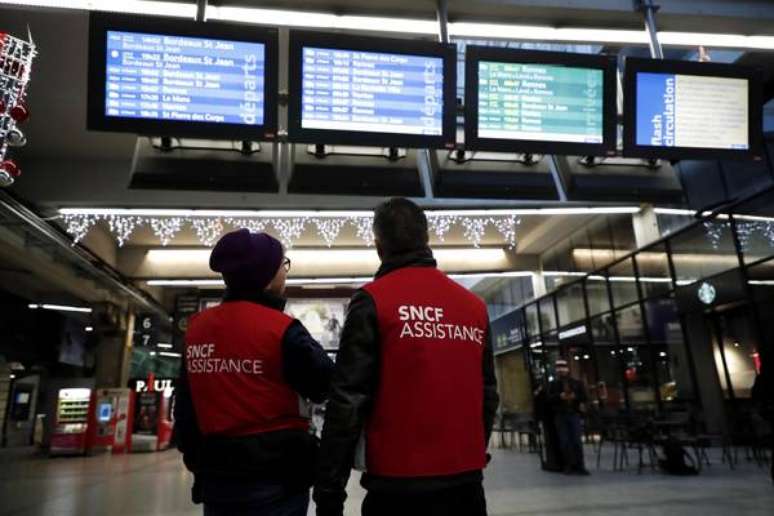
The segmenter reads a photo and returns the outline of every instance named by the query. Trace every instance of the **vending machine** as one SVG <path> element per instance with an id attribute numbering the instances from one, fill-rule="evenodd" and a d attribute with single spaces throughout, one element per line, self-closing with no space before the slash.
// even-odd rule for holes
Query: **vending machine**
<path id="1" fill-rule="evenodd" d="M 65 388 L 59 390 L 56 404 L 55 423 L 51 440 L 50 455 L 74 455 L 83 454 L 86 449 L 87 434 L 92 390 L 88 388 Z"/>
<path id="2" fill-rule="evenodd" d="M 133 389 L 134 407 L 132 422 L 131 452 L 139 452 L 159 451 L 169 448 L 173 431 L 173 398 L 174 388 L 172 379 L 149 379 L 149 381 L 141 380 L 135 380 L 130 383 Z"/>
<path id="3" fill-rule="evenodd" d="M 130 399 L 130 389 L 98 389 L 93 392 L 89 412 L 86 449 L 89 454 L 112 451 L 116 453 L 124 453 L 128 447 L 128 426 Z"/>

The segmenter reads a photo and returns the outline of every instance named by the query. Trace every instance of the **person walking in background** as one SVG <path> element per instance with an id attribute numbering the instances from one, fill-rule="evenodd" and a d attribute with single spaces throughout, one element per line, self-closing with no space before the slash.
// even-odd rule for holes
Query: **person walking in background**
<path id="1" fill-rule="evenodd" d="M 561 359 L 556 361 L 555 366 L 557 377 L 548 384 L 548 399 L 553 412 L 554 422 L 559 441 L 565 473 L 572 474 L 590 475 L 585 466 L 582 439 L 582 417 L 586 407 L 587 397 L 583 383 L 571 377 L 567 361 Z"/>
<path id="2" fill-rule="evenodd" d="M 184 366 L 177 389 L 175 412 L 178 447 L 183 454 L 185 464 L 195 477 L 193 496 L 195 503 L 204 502 L 204 516 L 306 516 L 318 447 L 317 438 L 309 434 L 309 418 L 301 409 L 300 397 L 318 403 L 325 400 L 333 368 L 332 360 L 301 324 L 283 313 L 285 283 L 290 264 L 279 241 L 266 234 L 241 230 L 224 235 L 212 251 L 209 267 L 222 275 L 227 289 L 222 304 L 191 317 L 185 339 Z"/>
<path id="3" fill-rule="evenodd" d="M 351 299 L 343 329 L 326 414 L 314 496 L 318 516 L 342 516 L 346 485 L 354 463 L 365 469 L 361 482 L 367 492 L 362 508 L 363 516 L 483 516 L 487 514 L 481 474 L 487 463 L 486 449 L 498 403 L 487 309 L 484 302 L 438 270 L 430 248 L 426 215 L 415 203 L 405 199 L 391 199 L 375 210 L 374 225 L 375 242 L 381 265 L 374 281 L 361 288 Z"/>

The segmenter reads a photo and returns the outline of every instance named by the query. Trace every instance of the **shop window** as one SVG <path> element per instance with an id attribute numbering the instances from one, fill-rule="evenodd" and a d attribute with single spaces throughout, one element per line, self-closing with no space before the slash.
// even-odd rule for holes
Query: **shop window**
<path id="1" fill-rule="evenodd" d="M 582 283 L 577 282 L 561 290 L 556 294 L 558 315 L 559 319 L 558 324 L 563 326 L 585 319 L 586 316 L 584 304 Z"/>
<path id="2" fill-rule="evenodd" d="M 737 219 L 736 222 L 737 231 L 745 264 L 751 264 L 767 260 L 774 257 L 774 221 L 754 221 L 742 219 Z"/>
<path id="3" fill-rule="evenodd" d="M 601 316 L 591 319 L 591 329 L 594 345 L 598 347 L 613 348 L 618 344 L 615 341 L 615 337 L 613 323 L 613 314 L 606 314 Z"/>
<path id="4" fill-rule="evenodd" d="M 644 250 L 635 255 L 639 276 L 641 286 L 644 298 L 648 298 L 665 294 L 672 290 L 672 280 L 668 262 L 668 256 L 664 245 L 661 244 Z"/>
<path id="5" fill-rule="evenodd" d="M 586 281 L 586 291 L 589 308 L 589 312 L 591 316 L 610 311 L 610 306 L 607 288 L 607 283 L 604 277 L 598 276 L 590 276 Z"/>
<path id="6" fill-rule="evenodd" d="M 692 283 L 700 279 L 732 269 L 737 268 L 739 264 L 729 222 L 722 220 L 710 220 L 678 235 L 671 240 L 672 257 L 676 273 L 678 286 Z"/>
<path id="7" fill-rule="evenodd" d="M 570 369 L 572 377 L 583 382 L 587 390 L 595 386 L 597 379 L 595 374 L 591 346 L 580 344 L 566 345 L 562 344 L 562 355 L 567 359 Z"/>
<path id="8" fill-rule="evenodd" d="M 628 346 L 622 348 L 620 352 L 623 358 L 624 376 L 628 393 L 631 408 L 640 410 L 647 409 L 654 409 L 656 405 L 654 372 L 652 366 L 652 349 L 648 347 L 642 346 L 636 347 Z"/>
<path id="9" fill-rule="evenodd" d="M 532 413 L 532 400 L 531 383 L 522 350 L 515 350 L 497 356 L 496 361 L 499 374 L 499 385 L 502 411 L 514 413 Z"/>
<path id="10" fill-rule="evenodd" d="M 538 308 L 537 303 L 534 303 L 527 305 L 526 310 L 527 325 L 527 329 L 528 335 L 533 336 L 539 336 L 540 333 L 538 321 Z"/>
<path id="11" fill-rule="evenodd" d="M 545 354 L 542 342 L 539 337 L 534 337 L 528 340 L 528 355 L 530 362 L 530 366 L 533 377 L 533 384 L 536 386 L 544 382 L 547 375 L 546 360 L 544 356 Z"/>
<path id="12" fill-rule="evenodd" d="M 555 363 L 560 358 L 567 358 L 562 356 L 557 337 L 558 336 L 554 333 L 544 336 L 542 349 L 547 381 L 552 381 L 557 377 L 555 369 Z"/>
<path id="13" fill-rule="evenodd" d="M 632 260 L 628 258 L 608 269 L 609 283 L 612 292 L 614 305 L 617 307 L 625 306 L 638 301 L 638 294 L 636 280 Z"/>
<path id="14" fill-rule="evenodd" d="M 753 384 L 760 369 L 759 343 L 754 331 L 750 315 L 747 310 L 735 310 L 729 312 L 716 315 L 718 319 L 717 326 L 721 333 L 714 338 L 714 348 L 715 360 L 721 385 L 728 398 L 732 394 L 737 398 L 749 398 Z"/>
<path id="15" fill-rule="evenodd" d="M 539 301 L 541 322 L 543 331 L 553 330 L 556 329 L 557 324 L 555 311 L 553 302 L 554 300 L 553 294 Z"/>
<path id="16" fill-rule="evenodd" d="M 646 322 L 657 365 L 656 380 L 662 399 L 665 403 L 680 401 L 690 401 L 696 398 L 688 356 L 675 300 L 671 297 L 648 300 L 645 305 L 646 317 Z"/>
<path id="17" fill-rule="evenodd" d="M 766 260 L 774 257 L 774 191 L 769 191 L 750 200 L 735 208 L 735 221 L 741 249 L 745 263 L 749 264 Z"/>
<path id="18" fill-rule="evenodd" d="M 616 319 L 621 347 L 633 346 L 637 346 L 646 344 L 642 313 L 639 305 L 633 305 L 627 308 L 616 311 Z"/>
<path id="19" fill-rule="evenodd" d="M 594 346 L 593 353 L 598 368 L 599 376 L 593 390 L 591 388 L 589 393 L 595 396 L 592 400 L 596 403 L 600 410 L 607 411 L 617 411 L 625 409 L 625 400 L 623 380 L 622 357 L 618 350 L 612 347 L 604 346 Z"/>

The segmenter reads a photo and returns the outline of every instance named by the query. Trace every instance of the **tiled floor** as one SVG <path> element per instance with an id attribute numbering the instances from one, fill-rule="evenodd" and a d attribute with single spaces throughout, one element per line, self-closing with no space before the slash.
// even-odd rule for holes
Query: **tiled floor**
<path id="1" fill-rule="evenodd" d="M 773 515 L 774 511 L 774 489 L 764 470 L 746 462 L 733 472 L 713 457 L 714 465 L 698 477 L 671 477 L 647 470 L 639 476 L 636 471 L 614 472 L 604 469 L 612 461 L 604 459 L 602 471 L 594 471 L 591 477 L 568 477 L 539 471 L 537 456 L 515 451 L 495 450 L 493 460 L 487 472 L 486 486 L 491 516 L 508 516 L 542 514 L 576 516 L 586 514 L 621 515 L 699 515 L 704 516 Z M 0 516 L 110 515 L 115 516 L 200 515 L 202 510 L 189 502 L 190 477 L 183 467 L 176 451 L 140 455 L 50 459 L 35 455 L 32 450 L 0 450 Z M 352 481 L 346 515 L 357 516 L 363 493 L 357 483 Z"/>

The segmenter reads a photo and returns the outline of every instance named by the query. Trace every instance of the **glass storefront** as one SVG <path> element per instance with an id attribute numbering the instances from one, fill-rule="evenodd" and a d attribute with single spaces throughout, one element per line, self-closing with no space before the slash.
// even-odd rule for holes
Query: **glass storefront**
<path id="1" fill-rule="evenodd" d="M 551 293 L 517 307 L 522 312 L 527 345 L 522 347 L 533 385 L 538 385 L 554 377 L 554 361 L 560 357 L 569 360 L 572 374 L 586 383 L 592 402 L 601 410 L 615 411 L 628 410 L 657 412 L 688 409 L 718 420 L 735 410 L 712 409 L 708 401 L 713 392 L 723 392 L 728 404 L 746 401 L 774 336 L 774 246 L 774 190 L 761 193 L 722 212 L 674 226 L 667 236 L 640 250 L 625 254 L 618 252 L 612 228 L 584 235 L 590 250 L 571 246 L 553 254 L 546 270 L 567 272 Z M 591 268 L 606 251 L 609 263 L 603 267 Z M 718 381 L 714 386 L 707 385 L 707 368 Z"/>

